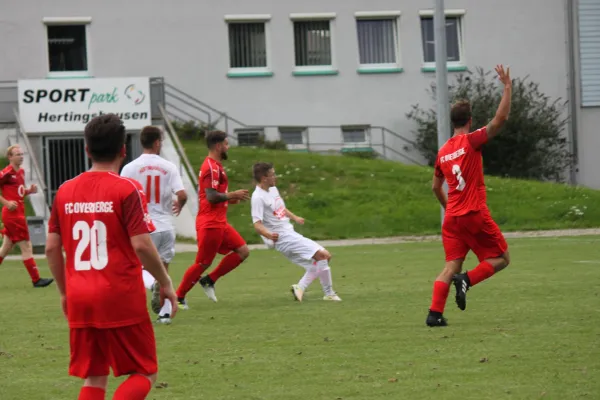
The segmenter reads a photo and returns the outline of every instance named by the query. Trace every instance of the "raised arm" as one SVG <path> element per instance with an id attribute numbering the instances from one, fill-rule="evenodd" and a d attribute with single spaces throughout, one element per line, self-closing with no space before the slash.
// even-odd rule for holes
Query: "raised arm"
<path id="1" fill-rule="evenodd" d="M 288 209 L 286 207 L 285 212 L 286 216 L 297 223 L 301 225 L 303 225 L 305 221 L 304 218 L 298 216 L 293 213 Z"/>
<path id="2" fill-rule="evenodd" d="M 249 199 L 249 195 L 248 190 L 238 190 L 233 192 L 223 193 L 218 192 L 215 188 L 206 188 L 205 191 L 207 199 L 211 204 L 215 204 L 231 200 L 236 200 L 240 201 Z"/>
<path id="3" fill-rule="evenodd" d="M 487 132 L 488 140 L 496 136 L 501 128 L 508 119 L 511 107 L 512 83 L 510 76 L 510 68 L 504 69 L 503 65 L 498 65 L 495 69 L 498 75 L 499 80 L 504 84 L 504 89 L 501 101 L 494 117 L 487 126 Z"/>

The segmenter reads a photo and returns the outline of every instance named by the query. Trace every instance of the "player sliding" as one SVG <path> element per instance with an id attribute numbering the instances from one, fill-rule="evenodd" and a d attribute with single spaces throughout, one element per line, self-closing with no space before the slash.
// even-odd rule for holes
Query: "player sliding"
<path id="1" fill-rule="evenodd" d="M 1 232 L 4 237 L 0 253 L 0 264 L 16 244 L 20 247 L 22 260 L 29 274 L 34 288 L 45 287 L 52 283 L 54 279 L 46 278 L 41 278 L 34 258 L 25 212 L 24 200 L 25 196 L 38 191 L 35 185 L 25 188 L 25 172 L 21 167 L 24 157 L 23 151 L 18 144 L 8 147 L 6 155 L 10 164 L 0 172 L 0 187 L 2 191 L 0 202 L 3 206 L 2 211 L 2 220 L 5 226 Z"/>
<path id="2" fill-rule="evenodd" d="M 234 192 L 228 192 L 228 178 L 220 161 L 227 160 L 227 153 L 229 146 L 226 132 L 212 131 L 207 133 L 205 138 L 209 153 L 202 165 L 199 177 L 199 208 L 196 220 L 198 250 L 194 264 L 188 268 L 177 290 L 179 303 L 183 309 L 189 308 L 185 299 L 187 294 L 198 281 L 209 298 L 215 302 L 217 301 L 214 286 L 218 279 L 238 267 L 249 256 L 249 249 L 241 235 L 227 222 L 227 211 L 229 203 L 234 204 L 250 198 L 247 190 L 238 190 Z M 217 253 L 226 255 L 212 272 L 200 279 L 201 275 L 212 263 Z"/>
<path id="3" fill-rule="evenodd" d="M 324 295 L 324 300 L 335 301 L 342 301 L 333 289 L 331 271 L 329 264 L 332 255 L 324 248 L 317 243 L 301 235 L 295 231 L 290 219 L 299 224 L 304 224 L 304 219 L 295 215 L 286 208 L 284 201 L 281 197 L 276 186 L 276 176 L 272 163 L 258 163 L 253 166 L 254 179 L 258 183 L 251 199 L 252 220 L 255 228 L 269 247 L 273 246 L 292 262 L 304 268 L 306 272 L 299 282 L 290 288 L 296 300 L 302 301 L 304 293 L 309 286 L 316 278 L 320 279 Z"/>
<path id="4" fill-rule="evenodd" d="M 472 122 L 471 106 L 468 101 L 459 101 L 451 107 L 451 120 L 455 134 L 440 149 L 436 160 L 433 181 L 433 190 L 438 200 L 445 209 L 445 216 L 442 229 L 442 238 L 446 261 L 444 269 L 434 283 L 432 303 L 425 323 L 431 327 L 446 326 L 447 322 L 443 315 L 451 280 L 456 288 L 456 302 L 461 311 L 466 309 L 466 294 L 470 287 L 476 285 L 507 267 L 510 261 L 507 244 L 499 228 L 490 215 L 486 202 L 486 190 L 484 181 L 481 148 L 486 142 L 496 136 L 508 118 L 510 110 L 512 86 L 509 70 L 500 65 L 495 68 L 500 81 L 505 85 L 503 95 L 495 116 L 487 126 L 470 133 Z M 479 264 L 476 268 L 465 273 L 461 273 L 463 262 L 470 249 L 478 258 Z M 448 184 L 448 198 L 444 193 L 442 187 L 445 179 Z"/>
<path id="5" fill-rule="evenodd" d="M 172 318 L 177 310 L 175 291 L 149 234 L 151 229 L 149 216 L 144 213 L 145 201 L 143 194 L 132 180 L 118 176 L 118 171 L 125 157 L 125 127 L 115 114 L 107 114 L 93 118 L 86 126 L 84 133 L 87 153 L 92 161 L 92 169 L 60 185 L 52 209 L 46 246 L 47 260 L 60 292 L 63 311 L 68 320 L 70 331 L 70 359 L 69 374 L 85 380 L 78 398 L 82 400 L 103 400 L 105 395 L 110 367 L 115 376 L 130 375 L 114 393 L 114 400 L 145 400 L 156 378 L 157 368 L 156 346 L 152 324 L 146 306 L 146 295 L 142 280 L 142 264 L 160 283 L 167 297 L 173 304 Z M 63 256 L 62 247 L 66 253 L 66 264 Z"/>
<path id="6" fill-rule="evenodd" d="M 159 155 L 162 147 L 163 135 L 159 127 L 147 126 L 141 130 L 140 140 L 144 153 L 123 168 L 121 175 L 135 180 L 144 186 L 150 216 L 156 228 L 151 237 L 167 270 L 175 254 L 175 231 L 172 224 L 172 214 L 178 215 L 188 199 L 179 172 L 174 164 Z M 157 322 L 164 324 L 171 324 L 170 316 L 172 306 L 169 300 L 164 301 L 164 295 L 161 295 L 160 286 L 148 272 L 144 270 L 144 285 L 153 290 L 152 303 L 151 301 L 153 311 L 158 314 Z M 178 197 L 173 203 L 173 195 Z"/>

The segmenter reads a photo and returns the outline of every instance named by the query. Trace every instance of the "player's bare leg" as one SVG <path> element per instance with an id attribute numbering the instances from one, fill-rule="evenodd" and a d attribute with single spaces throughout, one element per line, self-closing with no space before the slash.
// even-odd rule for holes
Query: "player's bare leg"
<path id="1" fill-rule="evenodd" d="M 90 376 L 84 380 L 84 384 L 80 391 L 78 399 L 81 400 L 103 400 L 105 397 L 107 386 L 108 380 L 108 376 Z"/>
<path id="2" fill-rule="evenodd" d="M 4 235 L 2 245 L 0 248 L 0 265 L 4 259 L 12 249 L 14 247 L 14 243 L 10 240 L 8 236 Z"/>
<path id="3" fill-rule="evenodd" d="M 454 285 L 456 290 L 456 302 L 460 310 L 466 310 L 466 292 L 472 287 L 491 277 L 496 273 L 506 268 L 510 263 L 510 256 L 508 251 L 507 251 L 499 257 L 486 259 L 479 264 L 476 268 L 465 273 L 455 275 L 453 278 Z"/>
<path id="4" fill-rule="evenodd" d="M 147 375 L 133 374 L 117 388 L 112 400 L 141 400 L 145 399 L 151 390 L 152 386 L 156 382 L 157 374 Z"/>
<path id="5" fill-rule="evenodd" d="M 208 298 L 217 303 L 217 299 L 214 286 L 218 279 L 224 276 L 239 266 L 242 262 L 248 258 L 249 254 L 249 250 L 248 246 L 244 244 L 243 246 L 235 249 L 224 257 L 216 268 L 209 274 L 202 278 L 199 282 Z"/>
<path id="6" fill-rule="evenodd" d="M 45 287 L 51 284 L 55 280 L 51 278 L 40 278 L 38 268 L 35 261 L 33 257 L 33 252 L 32 245 L 30 241 L 21 241 L 16 243 L 19 247 L 21 251 L 22 261 L 28 272 L 31 278 L 34 287 L 38 288 L 41 287 Z"/>
<path id="7" fill-rule="evenodd" d="M 443 315 L 444 310 L 449 292 L 450 283 L 455 275 L 461 272 L 464 259 L 456 259 L 458 260 L 446 261 L 443 271 L 439 274 L 434 283 L 432 302 L 426 322 L 427 325 L 431 327 L 436 327 L 447 326 L 447 322 Z"/>

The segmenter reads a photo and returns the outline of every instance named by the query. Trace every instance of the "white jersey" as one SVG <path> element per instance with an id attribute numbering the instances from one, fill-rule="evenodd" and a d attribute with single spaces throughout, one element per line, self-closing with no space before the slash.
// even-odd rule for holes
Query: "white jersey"
<path id="1" fill-rule="evenodd" d="M 266 228 L 272 232 L 279 233 L 294 230 L 293 226 L 285 213 L 286 208 L 285 204 L 276 187 L 272 187 L 267 191 L 257 186 L 251 197 L 251 212 L 253 224 L 260 220 Z"/>
<path id="2" fill-rule="evenodd" d="M 125 166 L 121 173 L 122 176 L 131 178 L 137 180 L 145 189 L 148 205 L 148 210 L 157 232 L 173 230 L 172 217 L 173 196 L 175 193 L 184 189 L 181 177 L 177 168 L 173 163 L 157 155 L 151 154 L 143 154 Z"/>

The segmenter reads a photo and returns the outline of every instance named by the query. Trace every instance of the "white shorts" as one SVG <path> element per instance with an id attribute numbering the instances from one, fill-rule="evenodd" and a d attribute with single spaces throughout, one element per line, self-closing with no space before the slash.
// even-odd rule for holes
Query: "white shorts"
<path id="1" fill-rule="evenodd" d="M 314 261 L 313 257 L 316 252 L 324 248 L 313 240 L 309 239 L 294 231 L 288 231 L 290 232 L 280 233 L 279 238 L 275 244 L 275 249 L 282 253 L 287 258 L 292 262 L 304 268 L 312 268 L 314 265 Z"/>
<path id="2" fill-rule="evenodd" d="M 175 242 L 176 238 L 174 230 L 168 231 L 155 232 L 150 234 L 152 240 L 163 262 L 167 263 L 171 262 L 175 254 Z"/>

